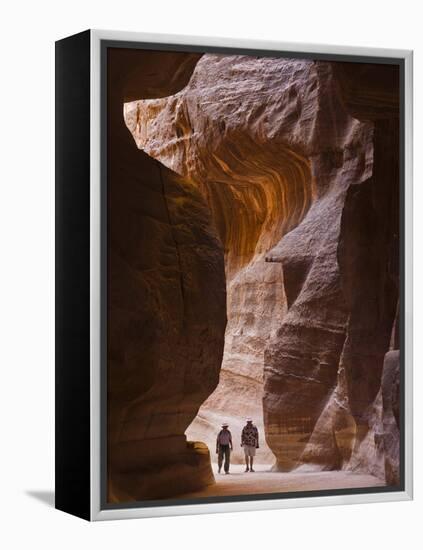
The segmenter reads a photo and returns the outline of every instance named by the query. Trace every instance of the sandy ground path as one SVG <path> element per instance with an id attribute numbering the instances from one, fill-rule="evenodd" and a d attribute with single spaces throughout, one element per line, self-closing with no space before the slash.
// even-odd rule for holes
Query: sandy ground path
<path id="1" fill-rule="evenodd" d="M 254 465 L 255 473 L 244 473 L 245 466 L 239 465 L 232 465 L 228 475 L 217 473 L 217 466 L 213 463 L 213 470 L 217 484 L 210 486 L 203 490 L 182 495 L 183 498 L 220 496 L 228 496 L 248 494 L 273 493 L 300 491 L 325 490 L 351 488 L 378 487 L 386 485 L 383 481 L 373 476 L 341 471 L 303 473 L 299 472 L 288 473 L 270 472 L 270 465 Z"/>

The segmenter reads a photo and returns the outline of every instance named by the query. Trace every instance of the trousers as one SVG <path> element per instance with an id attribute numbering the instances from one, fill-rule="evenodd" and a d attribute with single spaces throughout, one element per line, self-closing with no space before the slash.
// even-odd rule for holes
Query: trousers
<path id="1" fill-rule="evenodd" d="M 220 471 L 223 461 L 224 463 L 224 471 L 227 472 L 229 471 L 230 461 L 230 454 L 231 450 L 229 445 L 219 445 L 218 452 L 218 467 Z"/>

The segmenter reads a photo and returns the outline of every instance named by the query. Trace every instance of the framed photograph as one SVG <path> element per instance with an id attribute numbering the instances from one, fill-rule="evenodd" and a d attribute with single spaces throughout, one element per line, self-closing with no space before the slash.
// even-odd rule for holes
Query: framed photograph
<path id="1" fill-rule="evenodd" d="M 56 507 L 85 519 L 95 520 L 412 499 L 412 51 L 141 34 L 90 30 L 56 42 Z"/>

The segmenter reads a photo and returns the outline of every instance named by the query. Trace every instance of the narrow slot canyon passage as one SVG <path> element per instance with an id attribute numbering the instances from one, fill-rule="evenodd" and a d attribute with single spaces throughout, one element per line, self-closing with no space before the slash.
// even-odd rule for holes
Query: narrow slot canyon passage
<path id="1" fill-rule="evenodd" d="M 398 197 L 398 75 L 393 67 L 294 59 L 229 55 L 144 52 L 110 59 L 110 83 L 119 91 L 111 95 L 110 148 L 111 153 L 109 210 L 111 222 L 109 373 L 109 501 L 199 497 L 391 486 L 399 484 Z M 248 416 L 259 429 L 260 446 L 255 457 L 255 474 L 245 474 L 241 432 Z M 228 422 L 234 445 L 229 476 L 217 474 L 216 438 L 223 422 Z M 159 60 L 173 78 L 157 77 Z"/>
<path id="2" fill-rule="evenodd" d="M 216 461 L 215 447 L 217 434 L 223 422 L 228 421 L 235 448 L 231 454 L 231 463 L 244 464 L 244 453 L 241 447 L 241 433 L 247 417 L 251 417 L 259 432 L 259 447 L 254 462 L 271 468 L 276 459 L 266 442 L 263 415 L 264 355 L 266 346 L 277 330 L 287 309 L 281 264 L 266 262 L 266 252 L 282 238 L 288 215 L 300 219 L 306 211 L 311 195 L 311 178 L 308 164 L 305 160 L 287 153 L 283 154 L 277 170 L 267 163 L 269 156 L 261 154 L 256 150 L 254 156 L 247 165 L 239 160 L 231 165 L 232 170 L 216 174 L 219 183 L 206 183 L 207 188 L 206 197 L 211 207 L 212 215 L 224 248 L 227 296 L 227 320 L 224 351 L 218 386 L 201 407 L 197 416 L 186 432 L 188 440 L 204 441 L 211 451 L 211 460 Z M 283 211 L 284 200 L 290 201 L 291 212 Z"/>
<path id="3" fill-rule="evenodd" d="M 285 146 L 261 145 L 245 132 L 234 140 L 227 127 L 214 151 L 179 153 L 178 147 L 188 147 L 195 134 L 189 123 L 190 117 L 181 97 L 175 105 L 175 97 L 169 97 L 158 100 L 142 100 L 125 104 L 124 113 L 126 123 L 139 147 L 158 160 L 181 175 L 201 192 L 209 207 L 213 225 L 223 246 L 227 297 L 226 304 L 227 320 L 223 358 L 217 387 L 200 408 L 196 417 L 185 432 L 188 440 L 205 442 L 209 450 L 215 471 L 217 469 L 216 438 L 223 422 L 228 422 L 233 439 L 234 448 L 231 457 L 231 464 L 245 464 L 244 452 L 241 446 L 241 432 L 247 417 L 251 417 L 259 431 L 260 445 L 254 460 L 255 465 L 270 470 L 277 460 L 266 442 L 263 412 L 264 356 L 266 347 L 280 326 L 287 309 L 281 264 L 268 261 L 266 255 L 284 235 L 304 218 L 312 199 L 312 180 L 309 160 Z M 157 136 L 154 131 L 173 131 L 176 138 L 167 143 L 161 134 Z M 192 155 L 192 164 L 201 162 L 201 167 L 186 164 L 187 154 Z M 158 123 L 167 114 L 168 120 Z M 157 149 L 149 147 L 152 142 Z"/>

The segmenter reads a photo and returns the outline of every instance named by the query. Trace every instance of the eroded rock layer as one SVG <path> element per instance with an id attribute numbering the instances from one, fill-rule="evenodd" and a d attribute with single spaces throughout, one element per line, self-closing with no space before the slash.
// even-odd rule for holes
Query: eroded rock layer
<path id="1" fill-rule="evenodd" d="M 267 438 L 260 459 L 266 461 L 276 456 L 275 469 L 350 469 L 371 472 L 396 484 L 398 437 L 387 411 L 391 406 L 389 388 L 382 389 L 383 378 L 389 387 L 395 376 L 383 376 L 384 357 L 390 346 L 398 299 L 398 72 L 395 67 L 239 56 L 204 55 L 198 63 L 188 84 L 181 91 L 164 98 L 127 102 L 124 109 L 125 121 L 140 149 L 189 181 L 205 198 L 224 249 L 228 303 L 228 322 L 225 338 L 225 349 L 219 385 L 203 406 L 187 433 L 208 443 L 211 449 L 221 420 L 229 420 L 237 438 L 245 416 L 253 416 Z M 242 459 L 238 449 L 234 458 Z"/>
<path id="2" fill-rule="evenodd" d="M 263 354 L 266 343 L 280 323 L 286 306 L 281 267 L 265 263 L 265 253 L 302 219 L 311 202 L 313 192 L 310 165 L 298 145 L 301 128 L 296 125 L 295 117 L 298 107 L 299 82 L 294 81 L 293 74 L 300 71 L 303 76 L 311 70 L 313 64 L 294 61 L 287 65 L 286 60 L 258 59 L 246 57 L 206 55 L 200 60 L 188 85 L 179 93 L 167 98 L 125 104 L 125 120 L 139 147 L 195 184 L 202 192 L 210 207 L 213 219 L 224 248 L 228 297 L 228 323 L 225 339 L 225 350 L 219 386 L 201 408 L 198 416 L 187 432 L 188 436 L 205 441 L 214 450 L 216 433 L 223 419 L 229 421 L 236 443 L 233 460 L 242 461 L 243 454 L 239 444 L 240 432 L 247 416 L 252 416 L 262 435 L 258 460 L 271 463 L 275 458 L 265 442 L 262 406 L 263 384 Z M 292 126 L 284 128 L 290 118 Z"/>
<path id="3" fill-rule="evenodd" d="M 398 79 L 393 90 L 385 90 L 381 98 L 373 87 L 372 71 L 362 70 L 359 98 L 352 89 L 346 93 L 349 65 L 333 66 L 334 81 L 343 85 L 332 90 L 331 97 L 338 97 L 344 111 L 360 118 L 362 127 L 367 126 L 372 137 L 357 137 L 354 156 L 344 154 L 337 162 L 322 162 L 322 154 L 312 160 L 316 182 L 325 180 L 330 183 L 324 195 L 314 203 L 305 219 L 269 253 L 269 258 L 282 262 L 285 276 L 293 270 L 292 279 L 296 281 L 295 299 L 276 337 L 266 351 L 265 423 L 270 436 L 275 442 L 272 448 L 279 448 L 277 467 L 287 470 L 299 465 L 303 469 L 328 469 L 345 468 L 377 475 L 391 484 L 398 483 L 398 471 L 390 465 L 397 463 L 399 455 L 392 459 L 399 446 L 399 432 L 391 429 L 384 438 L 384 418 L 388 404 L 382 393 L 384 357 L 389 348 L 398 297 L 398 214 L 399 210 L 398 127 L 392 98 L 397 97 Z M 295 413 L 302 416 L 303 427 L 296 426 L 292 419 Z M 379 103 L 383 105 L 388 96 L 391 107 L 381 111 Z M 339 126 L 331 135 L 346 135 Z M 299 290 L 298 269 L 307 271 L 299 277 L 303 282 Z M 330 178 L 324 176 L 325 166 L 330 168 Z M 389 66 L 390 81 L 396 81 Z M 368 163 L 362 163 L 363 155 L 367 155 Z M 313 243 L 309 239 L 313 233 L 317 238 Z M 364 75 L 372 75 L 366 82 Z M 384 448 L 383 441 L 391 442 Z"/>
<path id="4" fill-rule="evenodd" d="M 222 246 L 212 225 L 208 207 L 197 187 L 136 148 L 122 117 L 122 106 L 135 88 L 140 97 L 160 96 L 175 92 L 186 84 L 199 57 L 186 54 L 112 50 L 109 59 L 109 77 L 113 85 L 109 87 L 108 154 L 109 171 L 108 222 L 109 243 L 108 266 L 108 501 L 113 502 L 169 497 L 188 491 L 199 489 L 214 482 L 208 450 L 204 444 L 186 441 L 185 430 L 196 415 L 200 406 L 217 385 L 222 357 L 226 319 L 226 295 Z"/>

